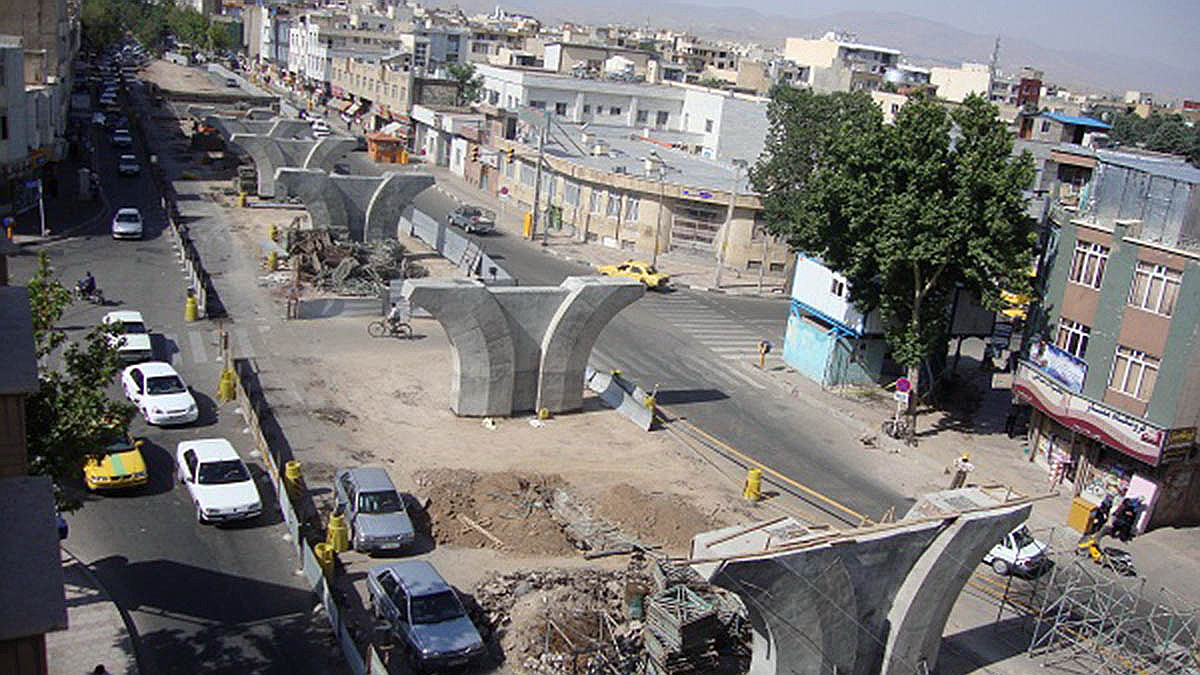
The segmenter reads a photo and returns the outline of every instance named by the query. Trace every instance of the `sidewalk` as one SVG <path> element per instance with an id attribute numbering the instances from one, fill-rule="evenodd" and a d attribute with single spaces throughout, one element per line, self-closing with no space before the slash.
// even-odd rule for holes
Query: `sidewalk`
<path id="1" fill-rule="evenodd" d="M 118 608 L 89 569 L 63 549 L 62 561 L 65 580 L 64 587 L 68 611 L 68 626 L 66 630 L 46 634 L 46 640 L 50 674 L 55 675 L 73 675 L 93 672 L 96 665 L 103 665 L 111 675 L 136 675 L 138 671 L 135 645 Z"/>

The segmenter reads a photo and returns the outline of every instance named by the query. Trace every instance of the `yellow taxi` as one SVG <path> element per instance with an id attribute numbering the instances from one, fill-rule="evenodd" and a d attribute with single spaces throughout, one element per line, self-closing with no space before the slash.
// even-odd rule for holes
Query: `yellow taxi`
<path id="1" fill-rule="evenodd" d="M 100 454 L 86 460 L 83 469 L 84 481 L 87 488 L 93 491 L 127 488 L 145 484 L 148 480 L 147 466 L 140 451 L 141 441 L 132 441 L 125 433 L 116 433 L 103 447 Z"/>
<path id="2" fill-rule="evenodd" d="M 663 289 L 667 287 L 669 282 L 669 276 L 658 271 L 654 266 L 642 261 L 629 260 L 618 265 L 604 265 L 597 267 L 597 272 L 602 275 L 632 278 L 642 282 L 650 289 Z"/>

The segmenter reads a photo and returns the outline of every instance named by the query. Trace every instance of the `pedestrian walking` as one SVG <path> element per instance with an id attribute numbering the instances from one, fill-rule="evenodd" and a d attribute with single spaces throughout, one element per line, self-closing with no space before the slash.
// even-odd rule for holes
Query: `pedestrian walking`
<path id="1" fill-rule="evenodd" d="M 1090 525 L 1086 534 L 1090 535 L 1102 531 L 1107 523 L 1111 509 L 1113 500 L 1111 495 L 1106 495 L 1093 512 Z"/>

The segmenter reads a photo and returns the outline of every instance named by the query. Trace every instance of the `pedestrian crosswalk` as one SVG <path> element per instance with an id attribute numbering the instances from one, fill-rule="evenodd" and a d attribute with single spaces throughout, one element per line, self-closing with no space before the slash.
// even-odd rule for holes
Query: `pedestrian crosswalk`
<path id="1" fill-rule="evenodd" d="M 196 324 L 195 328 L 190 327 L 180 332 L 162 331 L 160 340 L 151 340 L 154 346 L 155 358 L 169 362 L 177 368 L 185 368 L 190 365 L 208 365 L 221 360 L 220 339 L 218 329 L 214 326 L 206 324 Z M 271 327 L 265 324 L 242 324 L 227 327 L 232 355 L 236 358 L 254 358 L 265 344 L 265 334 Z"/>
<path id="2" fill-rule="evenodd" d="M 722 358 L 728 360 L 758 360 L 760 342 L 766 340 L 772 343 L 774 349 L 767 359 L 777 359 L 786 317 L 780 317 L 778 321 L 765 321 L 749 323 L 740 321 L 690 294 L 677 293 L 672 295 L 649 296 L 641 302 L 650 307 L 653 313 Z"/>

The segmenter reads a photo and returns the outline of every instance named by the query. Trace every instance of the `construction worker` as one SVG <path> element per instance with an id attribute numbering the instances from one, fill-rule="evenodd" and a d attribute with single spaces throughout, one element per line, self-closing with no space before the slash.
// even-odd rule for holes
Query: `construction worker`
<path id="1" fill-rule="evenodd" d="M 954 474 L 949 489 L 957 489 L 964 486 L 967 476 L 974 468 L 971 462 L 968 454 L 964 452 L 959 459 L 954 462 Z"/>

